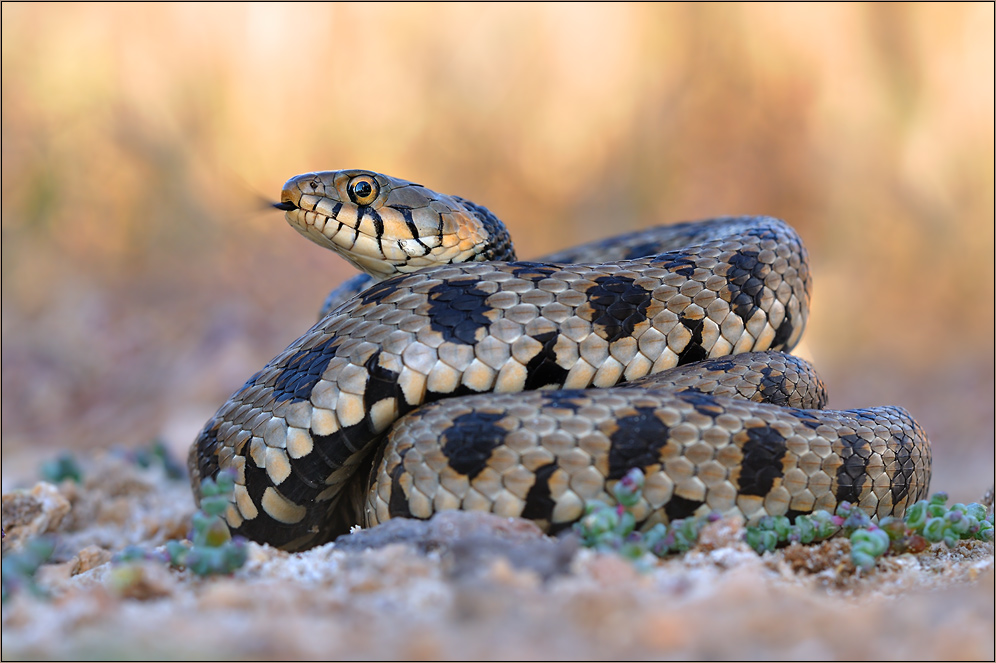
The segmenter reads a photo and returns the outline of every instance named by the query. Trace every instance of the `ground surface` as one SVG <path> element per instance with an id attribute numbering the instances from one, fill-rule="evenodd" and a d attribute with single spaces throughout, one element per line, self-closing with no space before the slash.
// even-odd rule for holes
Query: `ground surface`
<path id="1" fill-rule="evenodd" d="M 857 574 L 848 561 L 847 542 L 836 540 L 759 557 L 739 541 L 739 526 L 720 522 L 706 528 L 698 548 L 685 555 L 654 563 L 643 572 L 617 556 L 578 549 L 576 540 L 547 538 L 526 521 L 450 512 L 427 522 L 398 520 L 304 553 L 290 554 L 251 543 L 248 563 L 232 576 L 201 579 L 152 561 L 126 566 L 110 562 L 111 555 L 131 543 L 151 549 L 186 533 L 193 506 L 186 480 L 169 480 L 159 466 L 141 470 L 121 455 L 103 454 L 84 467 L 84 483 L 30 484 L 3 495 L 4 550 L 15 550 L 31 537 L 49 531 L 58 541 L 52 561 L 37 573 L 50 598 L 42 601 L 22 592 L 3 606 L 3 658 L 145 658 L 604 659 L 992 659 L 994 654 L 994 544 L 965 541 L 951 551 L 939 544 L 925 553 L 882 560 L 873 574 Z"/>

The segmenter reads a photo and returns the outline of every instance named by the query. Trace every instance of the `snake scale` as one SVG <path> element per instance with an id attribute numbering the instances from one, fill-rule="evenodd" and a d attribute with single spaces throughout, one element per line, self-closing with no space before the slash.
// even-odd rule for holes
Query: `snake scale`
<path id="1" fill-rule="evenodd" d="M 291 551 L 328 542 L 357 524 L 373 525 L 393 517 L 427 518 L 443 509 L 479 510 L 531 519 L 552 533 L 579 519 L 588 500 L 613 501 L 611 487 L 632 467 L 642 468 L 647 481 L 635 514 L 644 527 L 710 511 L 754 521 L 765 515 L 796 515 L 851 501 L 873 516 L 900 515 L 929 489 L 930 449 L 925 433 L 903 408 L 891 407 L 827 411 L 824 386 L 808 363 L 787 353 L 800 339 L 808 314 L 811 288 L 806 249 L 791 226 L 770 217 L 732 217 L 653 228 L 553 254 L 537 262 L 518 262 L 507 230 L 490 211 L 472 202 L 371 171 L 305 173 L 286 182 L 278 207 L 299 233 L 337 252 L 366 273 L 332 294 L 320 321 L 247 381 L 208 422 L 191 448 L 188 465 L 197 499 L 202 481 L 229 467 L 237 479 L 225 517 L 232 532 Z"/>

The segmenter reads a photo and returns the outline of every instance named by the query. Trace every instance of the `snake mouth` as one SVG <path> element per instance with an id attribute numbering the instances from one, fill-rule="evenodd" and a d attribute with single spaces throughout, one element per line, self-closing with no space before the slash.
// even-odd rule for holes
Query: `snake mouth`
<path id="1" fill-rule="evenodd" d="M 329 214 L 331 209 L 319 209 L 319 203 L 310 208 L 311 201 L 303 201 L 304 205 L 286 201 L 272 206 L 285 211 L 288 223 L 301 234 L 313 242 L 335 252 L 362 271 L 381 280 L 412 269 L 403 269 L 411 258 L 404 250 L 407 241 L 403 238 L 392 240 L 384 237 L 383 230 L 374 225 L 372 219 L 348 218 L 347 213 L 354 207 L 350 206 L 343 207 L 337 200 L 339 210 L 346 210 L 341 214 Z M 423 255 L 430 249 L 426 249 L 418 254 Z M 383 219 L 377 215 L 378 220 L 383 224 Z"/>

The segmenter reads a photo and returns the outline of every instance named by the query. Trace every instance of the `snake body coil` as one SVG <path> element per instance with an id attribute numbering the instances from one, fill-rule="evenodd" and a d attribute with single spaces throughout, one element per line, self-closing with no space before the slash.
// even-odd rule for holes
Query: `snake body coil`
<path id="1" fill-rule="evenodd" d="M 351 297 L 334 293 L 328 314 L 245 384 L 217 413 L 194 442 L 189 461 L 195 495 L 202 480 L 232 467 L 237 485 L 225 518 L 234 532 L 293 551 L 323 543 L 359 524 L 374 524 L 395 516 L 426 518 L 439 509 L 463 508 L 531 518 L 552 531 L 579 519 L 587 500 L 611 501 L 611 485 L 635 466 L 648 476 L 637 516 L 646 525 L 712 510 L 753 520 L 765 515 L 797 515 L 851 500 L 873 516 L 899 515 L 928 490 L 931 454 L 925 434 L 904 409 L 891 407 L 844 411 L 821 410 L 827 398 L 810 365 L 785 353 L 798 342 L 808 315 L 810 284 L 806 250 L 791 226 L 770 217 L 727 218 L 651 229 L 548 256 L 543 262 L 517 262 L 506 229 L 488 210 L 460 198 L 443 196 L 414 184 L 361 170 L 302 175 L 287 182 L 279 206 L 300 233 L 341 253 L 377 279 L 396 274 Z"/>

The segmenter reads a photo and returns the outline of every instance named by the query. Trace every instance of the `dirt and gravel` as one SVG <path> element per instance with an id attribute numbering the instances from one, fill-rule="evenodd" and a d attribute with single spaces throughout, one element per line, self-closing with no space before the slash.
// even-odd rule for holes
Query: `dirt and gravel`
<path id="1" fill-rule="evenodd" d="M 694 551 L 638 569 L 618 556 L 581 549 L 574 537 L 549 538 L 527 521 L 460 512 L 440 514 L 429 522 L 396 520 L 303 553 L 292 554 L 250 543 L 248 563 L 231 576 L 198 578 L 155 561 L 116 564 L 111 557 L 129 544 L 155 551 L 169 539 L 185 537 L 194 508 L 186 480 L 169 479 L 159 465 L 142 469 L 122 454 L 104 453 L 83 466 L 84 482 L 29 483 L 3 494 L 4 553 L 15 551 L 40 534 L 55 536 L 56 550 L 36 576 L 47 598 L 20 591 L 3 606 L 3 659 L 121 658 L 132 659 L 835 659 L 994 659 L 994 544 L 964 541 L 952 550 L 939 543 L 923 554 L 885 558 L 872 573 L 858 573 L 850 563 L 847 542 L 839 539 L 758 556 L 741 541 L 738 523 L 709 524 Z"/>

